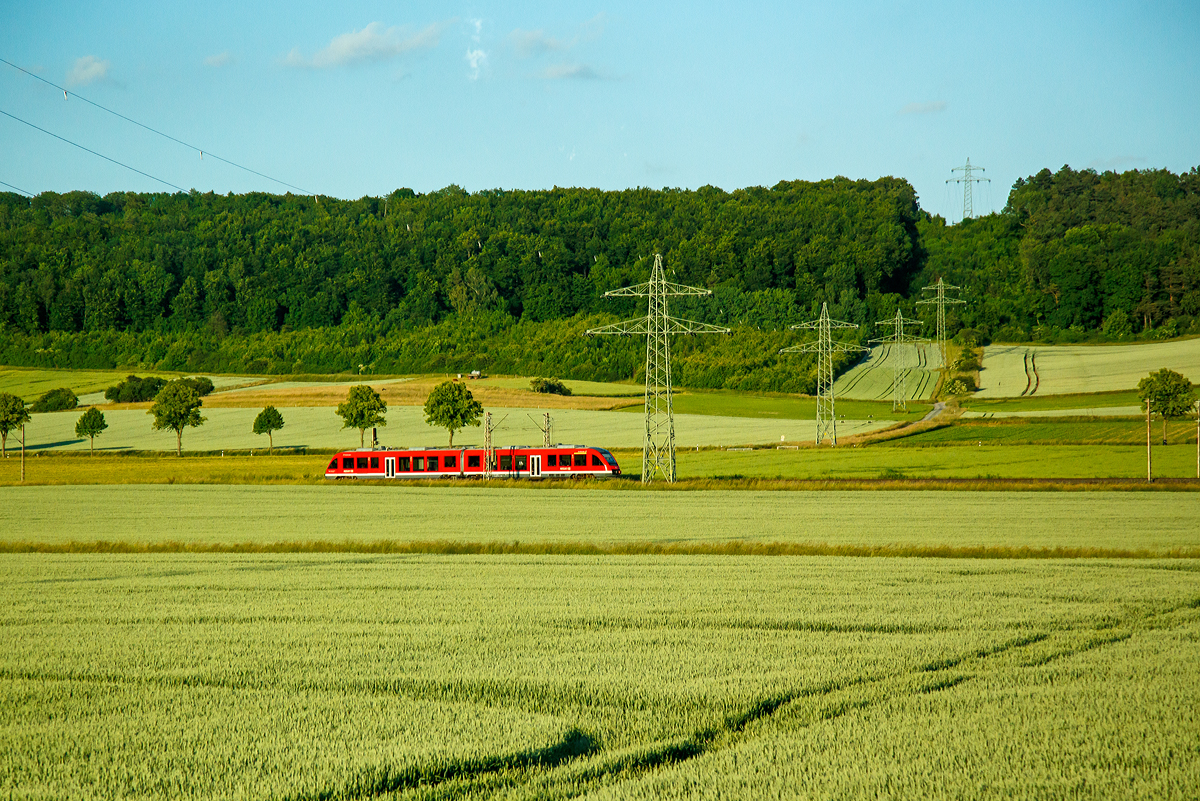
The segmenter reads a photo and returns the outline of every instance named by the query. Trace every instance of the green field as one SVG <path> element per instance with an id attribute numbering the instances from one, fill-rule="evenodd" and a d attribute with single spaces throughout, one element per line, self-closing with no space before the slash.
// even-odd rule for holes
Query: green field
<path id="1" fill-rule="evenodd" d="M 319 486 L 211 486 L 207 485 L 45 486 L 0 488 L 0 543 L 31 542 L 54 544 L 94 541 L 212 543 L 431 541 L 563 543 L 567 544 L 779 542 L 875 546 L 941 546 L 1007 548 L 1096 548 L 1166 554 L 1176 548 L 1200 550 L 1200 493 L 851 491 L 803 492 L 744 491 L 620 492 L 555 489 L 492 488 L 471 484 L 435 487 L 330 482 Z"/>
<path id="2" fill-rule="evenodd" d="M 1145 445 L 1111 445 L 1031 444 L 1022 440 L 1040 433 L 1059 438 L 1065 432 L 1057 428 L 1031 427 L 1023 431 L 1014 427 L 961 425 L 928 433 L 930 437 L 947 432 L 934 442 L 919 435 L 865 447 L 732 450 L 716 449 L 681 449 L 676 456 L 680 480 L 714 480 L 704 488 L 714 488 L 713 483 L 735 479 L 832 480 L 921 479 L 1127 479 L 1141 481 L 1145 476 Z M 64 484 L 208 483 L 245 484 L 322 482 L 328 456 L 319 454 L 266 456 L 261 448 L 251 457 L 244 451 L 223 456 L 186 456 L 181 460 L 165 453 L 133 454 L 61 452 L 26 459 L 26 484 Z M 1195 444 L 1155 445 L 1153 456 L 1155 477 L 1182 479 L 1197 477 Z M 615 453 L 625 477 L 614 484 L 623 488 L 640 477 L 641 449 L 617 449 Z M 0 462 L 0 486 L 20 483 L 20 459 L 13 457 Z M 584 482 L 583 487 L 603 487 L 607 484 Z M 1080 428 L 1065 431 L 1079 437 Z"/>
<path id="3" fill-rule="evenodd" d="M 941 358 L 937 346 L 920 344 L 897 347 L 891 344 L 876 345 L 862 361 L 843 374 L 835 381 L 834 391 L 837 396 L 857 400 L 886 400 L 890 402 L 893 397 L 894 365 L 898 360 L 903 374 L 905 397 L 909 400 L 930 398 L 937 386 Z"/>
<path id="4" fill-rule="evenodd" d="M 984 348 L 978 398 L 997 398 L 1027 395 L 1059 395 L 1133 390 L 1140 379 L 1161 368 L 1170 368 L 1195 381 L 1200 380 L 1200 340 L 1190 339 L 1146 344 L 1058 346 L 1023 346 L 997 345 Z"/>
<path id="5" fill-rule="evenodd" d="M 357 555 L 0 556 L 0 699 L 0 794 L 25 799 L 392 798 L 396 799 L 555 798 L 1191 798 L 1200 792 L 1200 574 L 1191 563 L 712 557 L 396 557 Z"/>
<path id="6" fill-rule="evenodd" d="M 708 415 L 813 421 L 816 415 L 816 398 L 809 396 L 780 396 L 742 393 L 728 390 L 689 391 L 673 395 L 673 410 L 678 414 Z M 835 411 L 839 418 L 855 421 L 869 420 L 892 421 L 917 421 L 932 409 L 932 404 L 917 402 L 908 403 L 908 412 L 893 412 L 891 401 L 868 401 L 839 398 L 835 398 Z M 624 412 L 642 414 L 645 408 L 640 404 L 620 409 Z"/>
<path id="7" fill-rule="evenodd" d="M 954 425 L 917 433 L 896 441 L 895 445 L 918 446 L 970 442 L 1055 445 L 1064 444 L 1118 444 L 1146 446 L 1146 424 L 1144 419 L 1132 418 L 1022 417 L 991 420 L 967 419 L 958 421 Z M 1196 424 L 1194 420 L 1169 421 L 1167 428 L 1168 442 L 1176 445 L 1190 443 L 1194 446 L 1196 439 Z M 1157 418 L 1151 425 L 1152 443 L 1157 446 L 1162 440 L 1163 425 Z"/>
<path id="8" fill-rule="evenodd" d="M 1049 412 L 1073 410 L 1105 409 L 1139 407 L 1145 409 L 1135 390 L 1071 394 L 1048 396 L 1037 395 L 1013 398 L 982 398 L 975 396 L 964 398 L 960 403 L 961 408 L 968 411 L 983 414 L 995 414 Z"/>
<path id="9" fill-rule="evenodd" d="M 811 419 L 782 419 L 723 416 L 708 414 L 676 414 L 675 425 L 677 441 L 681 446 L 725 446 L 786 441 L 812 441 L 816 423 Z M 639 416 L 616 412 L 558 409 L 552 411 L 555 441 L 587 444 L 613 448 L 641 447 L 644 424 Z M 273 436 L 276 447 L 342 449 L 359 447 L 359 431 L 344 428 L 333 407 L 289 407 L 281 410 L 286 426 Z M 266 449 L 268 438 L 251 433 L 258 408 L 202 408 L 207 423 L 183 431 L 184 450 L 203 451 Z M 97 449 L 174 450 L 175 433 L 151 430 L 152 418 L 145 409 L 108 409 L 104 411 L 109 428 L 95 440 Z M 427 426 L 420 406 L 392 406 L 387 413 L 388 426 L 379 428 L 379 441 L 392 447 L 418 447 L 447 444 L 447 430 Z M 26 432 L 28 450 L 88 450 L 88 440 L 77 437 L 73 431 L 81 411 L 34 414 Z M 542 408 L 496 409 L 497 442 L 517 445 L 541 443 Z M 849 420 L 838 423 L 840 434 L 862 433 L 890 425 L 892 420 Z M 460 430 L 454 443 L 482 445 L 481 427 Z"/>

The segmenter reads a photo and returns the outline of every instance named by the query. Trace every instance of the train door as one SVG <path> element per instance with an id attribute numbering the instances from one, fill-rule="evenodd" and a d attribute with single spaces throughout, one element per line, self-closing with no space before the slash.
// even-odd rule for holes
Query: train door
<path id="1" fill-rule="evenodd" d="M 542 459 L 542 455 L 530 455 L 530 466 L 529 471 L 530 477 L 540 477 L 541 473 Z"/>
<path id="2" fill-rule="evenodd" d="M 395 478 L 395 457 L 387 457 L 385 460 L 385 478 Z"/>

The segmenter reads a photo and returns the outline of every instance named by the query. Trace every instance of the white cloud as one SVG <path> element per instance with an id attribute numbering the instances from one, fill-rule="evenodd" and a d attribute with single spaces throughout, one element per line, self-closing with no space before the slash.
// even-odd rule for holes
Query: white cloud
<path id="1" fill-rule="evenodd" d="M 468 49 L 465 57 L 470 67 L 471 72 L 468 77 L 472 80 L 478 79 L 481 69 L 486 65 L 488 56 L 486 52 L 481 49 Z"/>
<path id="2" fill-rule="evenodd" d="M 71 86 L 83 86 L 107 79 L 111 65 L 109 61 L 90 55 L 79 58 L 66 76 L 66 85 Z"/>
<path id="3" fill-rule="evenodd" d="M 227 51 L 210 56 L 204 59 L 204 64 L 207 66 L 217 68 L 224 66 L 232 62 L 232 55 Z"/>
<path id="4" fill-rule="evenodd" d="M 540 77 L 550 80 L 570 79 L 581 80 L 600 80 L 604 78 L 591 67 L 583 64 L 564 64 L 552 65 L 541 72 Z"/>
<path id="5" fill-rule="evenodd" d="M 547 36 L 543 29 L 533 30 L 515 29 L 509 36 L 510 41 L 520 56 L 527 57 L 544 54 L 548 52 L 564 50 L 571 46 L 569 43 Z"/>
<path id="6" fill-rule="evenodd" d="M 931 114 L 943 112 L 947 107 L 948 104 L 944 101 L 933 101 L 929 102 L 914 102 L 908 104 L 900 110 L 899 114 L 903 115 L 914 114 Z"/>
<path id="7" fill-rule="evenodd" d="M 379 22 L 372 22 L 361 30 L 335 36 L 328 46 L 314 54 L 311 58 L 304 57 L 298 49 L 293 49 L 284 60 L 285 65 L 295 67 L 330 68 L 371 61 L 384 61 L 414 50 L 431 49 L 438 44 L 444 24 L 432 24 L 414 34 L 398 26 L 386 28 Z"/>
<path id="8" fill-rule="evenodd" d="M 474 33 L 471 38 L 477 43 L 481 41 L 481 36 L 483 20 L 473 18 L 466 21 L 474 27 Z"/>

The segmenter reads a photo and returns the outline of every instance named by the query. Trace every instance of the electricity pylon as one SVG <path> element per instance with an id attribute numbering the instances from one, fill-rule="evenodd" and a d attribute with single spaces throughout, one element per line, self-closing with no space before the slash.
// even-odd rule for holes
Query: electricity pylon
<path id="1" fill-rule="evenodd" d="M 827 304 L 823 302 L 819 320 L 791 326 L 792 329 L 816 329 L 818 333 L 817 341 L 782 349 L 778 353 L 818 353 L 817 382 L 816 443 L 820 444 L 827 434 L 833 446 L 837 445 L 836 432 L 835 400 L 833 389 L 833 353 L 865 351 L 869 349 L 854 343 L 832 341 L 832 329 L 858 329 L 857 324 L 833 320 L 828 317 Z"/>
<path id="2" fill-rule="evenodd" d="M 607 292 L 604 297 L 649 297 L 647 316 L 587 330 L 585 335 L 646 335 L 645 428 L 642 467 L 642 483 L 650 483 L 657 474 L 668 482 L 676 481 L 675 433 L 673 420 L 669 336 L 675 334 L 732 333 L 730 329 L 669 316 L 667 296 L 703 296 L 712 294 L 710 290 L 670 283 L 665 280 L 661 255 L 656 253 L 650 282 Z"/>
<path id="3" fill-rule="evenodd" d="M 932 304 L 937 306 L 936 323 L 936 340 L 938 344 L 941 358 L 941 368 L 945 370 L 948 366 L 946 358 L 945 309 L 946 304 L 963 304 L 967 301 L 959 299 L 946 297 L 946 290 L 952 290 L 959 291 L 961 287 L 945 284 L 940 276 L 935 285 L 924 287 L 921 291 L 936 291 L 936 296 L 918 301 L 915 305 L 923 305 Z"/>
<path id="4" fill-rule="evenodd" d="M 952 172 L 963 171 L 963 177 L 947 179 L 946 183 L 960 183 L 964 185 L 964 204 L 963 219 L 969 219 L 973 217 L 973 196 L 972 187 L 975 182 L 990 182 L 990 178 L 978 178 L 972 176 L 973 171 L 984 172 L 984 168 L 971 165 L 968 157 L 965 166 L 952 168 Z"/>
<path id="5" fill-rule="evenodd" d="M 921 321 L 904 318 L 899 308 L 894 318 L 876 323 L 877 326 L 890 325 L 894 327 L 893 335 L 870 340 L 873 343 L 890 343 L 895 345 L 895 353 L 893 359 L 893 411 L 907 411 L 905 381 L 907 372 L 910 367 L 902 356 L 907 352 L 903 345 L 914 345 L 928 341 L 904 333 L 904 324 L 922 325 Z"/>

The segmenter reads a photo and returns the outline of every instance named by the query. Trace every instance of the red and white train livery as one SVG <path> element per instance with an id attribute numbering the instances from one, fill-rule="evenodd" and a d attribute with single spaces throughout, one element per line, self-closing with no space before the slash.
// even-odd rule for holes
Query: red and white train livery
<path id="1" fill-rule="evenodd" d="M 385 479 L 483 478 L 486 474 L 486 451 L 482 447 L 408 449 L 368 448 L 342 452 L 332 458 L 325 472 L 325 478 Z M 492 477 L 531 479 L 558 477 L 608 477 L 620 475 L 621 470 L 614 456 L 604 448 L 560 444 L 549 447 L 515 446 L 492 449 L 493 463 L 490 470 Z"/>

